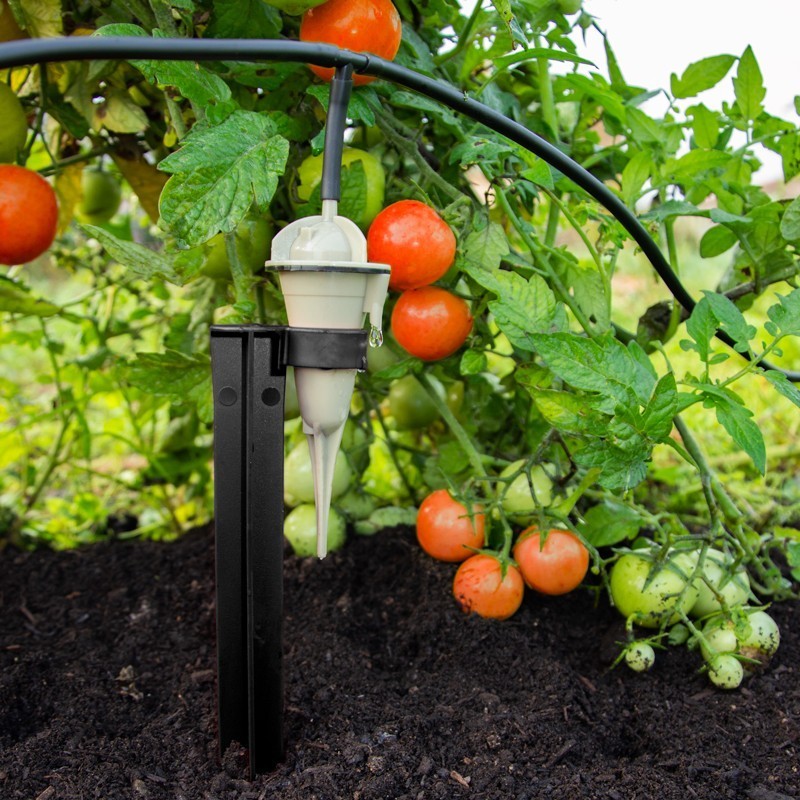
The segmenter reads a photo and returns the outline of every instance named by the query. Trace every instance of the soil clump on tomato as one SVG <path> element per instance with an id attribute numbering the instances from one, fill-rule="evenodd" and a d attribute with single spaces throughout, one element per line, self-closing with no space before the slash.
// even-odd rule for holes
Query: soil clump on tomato
<path id="1" fill-rule="evenodd" d="M 642 675 L 609 666 L 624 631 L 614 610 L 595 607 L 591 594 L 580 590 L 562 597 L 527 595 L 518 614 L 503 623 L 461 614 L 449 593 L 456 565 L 435 562 L 421 551 L 410 529 L 395 529 L 368 539 L 356 537 L 322 562 L 285 556 L 286 760 L 272 773 L 248 782 L 245 751 L 233 745 L 220 762 L 216 754 L 213 534 L 208 530 L 195 531 L 174 543 L 118 542 L 65 552 L 0 552 L 0 794 L 3 798 L 189 800 L 412 800 L 471 798 L 506 800 L 601 798 L 783 800 L 800 796 L 800 610 L 795 602 L 770 609 L 781 628 L 782 644 L 768 669 L 734 692 L 716 691 L 698 671 L 702 658 L 683 649 L 658 653 L 653 671 Z"/>

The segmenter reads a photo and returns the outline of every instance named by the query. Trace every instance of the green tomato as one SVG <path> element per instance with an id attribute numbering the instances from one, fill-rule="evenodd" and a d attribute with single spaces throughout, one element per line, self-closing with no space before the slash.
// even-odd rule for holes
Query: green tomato
<path id="1" fill-rule="evenodd" d="M 310 504 L 304 504 L 296 507 L 287 515 L 284 521 L 284 535 L 296 555 L 300 557 L 306 557 L 316 555 L 317 549 L 316 539 L 317 531 L 315 506 Z M 327 540 L 327 552 L 332 552 L 341 548 L 346 540 L 346 528 L 344 519 L 335 509 L 331 508 L 328 521 Z"/>
<path id="2" fill-rule="evenodd" d="M 300 15 L 309 9 L 319 6 L 327 0 L 264 0 L 265 4 L 291 15 Z"/>
<path id="3" fill-rule="evenodd" d="M 0 163 L 13 163 L 17 161 L 18 154 L 24 147 L 27 137 L 27 118 L 23 108 L 16 94 L 4 81 L 0 79 L 0 118 L 3 122 L 0 126 Z M 5 9 L 4 16 L 11 16 L 11 9 Z"/>
<path id="4" fill-rule="evenodd" d="M 732 576 L 729 567 L 730 561 L 723 552 L 715 549 L 708 549 L 703 562 L 702 571 L 704 578 L 698 581 L 698 598 L 690 613 L 696 617 L 702 617 L 719 612 L 723 608 L 715 594 L 720 595 L 728 607 L 740 606 L 746 603 L 748 598 L 750 585 L 746 570 L 742 566 Z"/>
<path id="5" fill-rule="evenodd" d="M 663 622 L 673 624 L 679 620 L 678 609 L 687 614 L 697 600 L 697 588 L 693 585 L 687 587 L 687 581 L 677 570 L 688 576 L 693 571 L 695 563 L 691 554 L 685 552 L 672 555 L 669 564 L 661 567 L 651 576 L 653 562 L 644 556 L 632 553 L 622 555 L 612 568 L 610 579 L 610 588 L 613 601 L 620 613 L 627 618 L 633 616 L 636 623 L 644 627 L 656 628 Z M 686 590 L 678 605 L 678 596 L 685 588 Z"/>
<path id="6" fill-rule="evenodd" d="M 111 220 L 119 209 L 122 198 L 121 186 L 119 180 L 111 173 L 93 168 L 83 170 L 82 177 L 82 198 L 76 209 L 76 216 L 82 222 L 96 225 Z"/>
<path id="7" fill-rule="evenodd" d="M 388 397 L 389 411 L 399 430 L 413 430 L 427 427 L 439 418 L 439 412 L 427 392 L 414 375 L 410 374 L 396 380 L 391 384 Z M 440 398 L 444 400 L 449 409 L 455 414 L 460 410 L 464 397 L 464 387 L 462 382 L 454 381 L 445 388 L 436 378 L 429 378 Z"/>
<path id="8" fill-rule="evenodd" d="M 533 491 L 540 506 L 547 507 L 551 505 L 553 498 L 552 494 L 553 486 L 552 482 L 542 465 L 534 465 L 530 471 L 530 480 L 525 472 L 520 473 L 512 482 L 503 495 L 501 505 L 506 514 L 513 516 L 521 523 L 528 521 L 536 513 L 537 507 L 532 495 Z M 520 470 L 527 463 L 523 458 L 512 463 L 501 472 L 500 477 L 507 478 Z"/>
<path id="9" fill-rule="evenodd" d="M 643 672 L 648 670 L 653 666 L 655 659 L 655 653 L 653 648 L 648 642 L 635 642 L 625 651 L 625 660 L 628 667 L 634 671 L 639 672 Z"/>
<path id="10" fill-rule="evenodd" d="M 269 250 L 274 230 L 270 221 L 260 217 L 247 217 L 237 226 L 235 234 L 235 246 L 240 262 L 248 274 L 254 274 L 260 272 L 269 256 Z M 232 279 L 224 234 L 218 233 L 204 245 L 205 259 L 201 274 L 215 280 L 226 281 Z"/>
<path id="11" fill-rule="evenodd" d="M 378 508 L 378 500 L 374 497 L 361 491 L 356 487 L 350 489 L 337 500 L 336 505 L 337 509 L 343 513 L 347 518 L 353 521 L 357 521 L 366 519 Z"/>
<path id="12" fill-rule="evenodd" d="M 744 671 L 741 663 L 734 655 L 728 654 L 721 654 L 713 657 L 708 664 L 708 674 L 712 683 L 719 688 L 730 689 L 736 689 L 741 683 L 744 676 Z"/>
<path id="13" fill-rule="evenodd" d="M 582 0 L 557 0 L 557 4 L 560 12 L 566 15 L 572 15 L 578 13 L 582 8 Z"/>
<path id="14" fill-rule="evenodd" d="M 362 229 L 367 229 L 372 221 L 383 208 L 385 184 L 385 174 L 380 160 L 368 151 L 345 147 L 342 156 L 342 195 L 339 205 L 339 214 L 353 220 Z M 323 155 L 308 156 L 300 165 L 297 172 L 298 182 L 296 186 L 297 196 L 301 202 L 306 203 L 310 201 L 312 194 L 321 182 L 323 165 Z M 352 170 L 355 163 L 360 164 L 364 172 L 365 188 L 348 192 L 348 175 L 356 175 Z"/>
<path id="15" fill-rule="evenodd" d="M 701 646 L 703 657 L 710 662 L 716 654 L 737 654 L 753 661 L 742 664 L 744 672 L 749 673 L 767 664 L 780 645 L 780 632 L 778 626 L 768 614 L 760 610 L 747 613 L 746 626 L 737 625 L 735 621 L 720 615 L 711 618 L 706 624 L 703 630 L 705 641 Z"/>
<path id="16" fill-rule="evenodd" d="M 385 344 L 378 347 L 368 349 L 367 358 L 367 369 L 368 373 L 373 374 L 382 370 L 399 362 L 400 358 L 393 349 Z"/>
<path id="17" fill-rule="evenodd" d="M 313 473 L 309 448 L 305 442 L 300 442 L 287 456 L 284 463 L 284 502 L 289 506 L 295 506 L 304 503 L 314 503 L 314 490 Z M 332 499 L 337 498 L 346 491 L 351 481 L 352 473 L 341 451 L 337 455 L 335 464 L 332 491 Z"/>
<path id="18" fill-rule="evenodd" d="M 410 374 L 396 380 L 391 384 L 388 397 L 389 407 L 389 412 L 394 419 L 398 429 L 407 430 L 423 428 L 433 423 L 439 416 L 437 409 L 425 390 L 414 375 Z"/>

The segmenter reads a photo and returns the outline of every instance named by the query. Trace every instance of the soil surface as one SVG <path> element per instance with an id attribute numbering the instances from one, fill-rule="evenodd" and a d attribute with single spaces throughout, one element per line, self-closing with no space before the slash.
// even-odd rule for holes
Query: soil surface
<path id="1" fill-rule="evenodd" d="M 172 544 L 141 542 L 98 545 L 72 552 L 0 553 L 0 796 L 5 800 L 160 800 L 295 800 L 528 799 L 782 800 L 800 797 L 800 614 L 797 603 L 773 608 L 784 640 L 769 669 L 733 693 L 714 690 L 697 670 L 700 657 L 683 649 L 662 653 L 646 676 L 607 667 L 622 629 L 613 609 L 595 609 L 589 592 L 546 600 L 529 593 L 518 615 L 503 624 L 461 615 L 449 595 L 454 566 L 433 562 L 416 547 L 412 531 L 398 528 L 369 539 L 356 538 L 323 562 L 286 557 L 286 760 L 273 772 L 248 782 L 245 752 L 233 745 L 220 763 L 216 753 L 213 535 L 199 530 Z"/>

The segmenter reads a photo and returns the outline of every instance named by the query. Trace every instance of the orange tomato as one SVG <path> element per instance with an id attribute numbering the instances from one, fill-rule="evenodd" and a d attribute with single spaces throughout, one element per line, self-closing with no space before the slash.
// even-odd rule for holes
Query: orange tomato
<path id="1" fill-rule="evenodd" d="M 381 211 L 372 222 L 367 237 L 368 260 L 379 263 L 388 263 L 391 267 L 390 288 L 400 291 L 427 286 L 442 277 L 453 263 L 456 252 L 456 237 L 448 225 L 432 207 L 415 200 L 403 200 L 392 204 Z"/>
<path id="2" fill-rule="evenodd" d="M 537 526 L 531 526 L 522 532 L 513 550 L 513 556 L 518 565 L 525 582 L 530 588 L 547 595 L 560 595 L 570 592 L 580 584 L 585 576 L 589 565 L 589 552 L 580 539 L 568 530 L 551 529 L 543 543 Z"/>
<path id="3" fill-rule="evenodd" d="M 466 301 L 435 285 L 404 291 L 393 308 L 391 320 L 391 328 L 396 341 L 410 354 L 426 361 L 438 360 L 450 355 L 462 346 L 472 329 L 473 319 Z"/>
<path id="4" fill-rule="evenodd" d="M 504 577 L 502 573 L 502 566 L 499 560 L 491 555 L 481 553 L 473 556 L 461 564 L 456 573 L 453 584 L 453 594 L 462 611 L 466 613 L 476 613 L 482 617 L 504 620 L 510 617 L 517 611 L 522 602 L 524 591 L 524 583 L 519 571 L 513 565 L 508 565 Z"/>
<path id="5" fill-rule="evenodd" d="M 310 9 L 303 15 L 299 35 L 301 41 L 326 43 L 356 52 L 367 52 L 391 61 L 398 51 L 402 33 L 400 16 L 390 0 L 328 0 L 321 5 Z M 309 65 L 313 72 L 324 80 L 331 81 L 335 69 Z M 363 75 L 354 75 L 354 85 L 361 85 L 371 82 L 375 78 Z"/>
<path id="6" fill-rule="evenodd" d="M 58 208 L 54 191 L 48 182 L 37 173 L 26 168 L 3 163 L 0 167 L 0 264 L 13 265 L 26 263 L 38 257 L 50 247 L 55 236 L 58 218 Z"/>
<path id="7" fill-rule="evenodd" d="M 476 513 L 470 518 L 467 508 L 452 497 L 446 489 L 440 489 L 433 492 L 425 498 L 419 508 L 416 524 L 417 538 L 423 550 L 429 555 L 439 560 L 450 562 L 462 562 L 473 554 L 472 550 L 480 548 L 484 545 L 484 536 L 485 522 L 483 513 Z"/>

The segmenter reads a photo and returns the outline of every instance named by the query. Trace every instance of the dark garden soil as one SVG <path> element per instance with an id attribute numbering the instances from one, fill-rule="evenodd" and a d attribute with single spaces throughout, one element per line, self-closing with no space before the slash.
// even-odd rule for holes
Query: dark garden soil
<path id="1" fill-rule="evenodd" d="M 435 798 L 528 799 L 779 800 L 800 797 L 800 615 L 797 603 L 773 608 L 784 641 L 769 670 L 735 692 L 714 691 L 697 671 L 700 657 L 682 650 L 660 654 L 651 674 L 607 669 L 621 628 L 613 610 L 595 610 L 587 592 L 552 600 L 529 595 L 518 615 L 503 624 L 462 616 L 448 594 L 454 567 L 435 563 L 420 552 L 409 530 L 393 530 L 371 539 L 356 539 L 325 561 L 286 559 L 286 759 L 275 772 L 248 782 L 243 751 L 233 746 L 219 763 L 215 743 L 215 678 L 212 535 L 200 530 L 173 544 L 115 543 L 71 552 L 0 553 L 0 798 L 32 800 L 159 800 L 294 800 Z"/>

